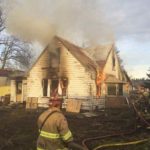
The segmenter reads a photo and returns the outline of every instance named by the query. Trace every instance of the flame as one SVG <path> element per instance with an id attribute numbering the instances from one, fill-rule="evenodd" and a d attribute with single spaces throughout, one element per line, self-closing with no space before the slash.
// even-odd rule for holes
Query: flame
<path id="1" fill-rule="evenodd" d="M 97 75 L 96 81 L 97 87 L 97 95 L 95 96 L 100 97 L 101 95 L 101 86 L 102 82 L 106 79 L 105 73 L 103 71 L 99 71 Z"/>

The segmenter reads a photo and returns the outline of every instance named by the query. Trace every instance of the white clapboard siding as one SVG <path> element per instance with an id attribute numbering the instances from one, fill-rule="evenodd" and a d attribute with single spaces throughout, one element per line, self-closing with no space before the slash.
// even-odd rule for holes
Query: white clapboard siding
<path id="1" fill-rule="evenodd" d="M 64 47 L 62 47 L 61 52 L 60 71 L 61 75 L 68 77 L 69 82 L 68 87 L 68 97 L 75 97 L 73 98 L 80 97 L 90 97 L 92 92 L 92 95 L 96 95 L 96 89 L 95 80 L 91 78 L 91 74 L 92 72 L 91 70 L 87 71 L 85 67 Z M 92 91 L 89 90 L 92 89 Z"/>
<path id="2" fill-rule="evenodd" d="M 37 61 L 31 70 L 30 69 L 29 75 L 27 79 L 27 97 L 41 97 L 43 96 L 42 91 L 42 79 L 46 77 L 47 73 L 47 70 L 44 70 L 41 68 L 45 67 L 49 67 L 49 52 L 47 48 L 43 53 L 42 55 Z"/>
<path id="3" fill-rule="evenodd" d="M 106 64 L 104 68 L 104 73 L 106 74 L 110 74 L 115 76 L 116 78 L 121 80 L 122 79 L 121 75 L 122 76 L 121 72 L 120 63 L 117 55 L 115 51 L 115 53 L 112 51 L 111 51 L 108 57 Z M 115 64 L 116 64 L 114 69 L 113 69 L 112 65 L 113 67 L 112 61 L 113 63 L 112 58 L 114 54 L 115 60 Z"/>
<path id="4" fill-rule="evenodd" d="M 62 46 L 60 53 L 60 67 L 59 65 L 60 71 L 60 76 L 65 77 L 67 77 L 69 81 L 67 92 L 67 96 L 70 97 L 85 98 L 96 95 L 96 89 L 95 80 L 91 78 L 92 70 L 87 71 L 87 69 L 64 47 Z M 45 51 L 40 58 L 33 67 L 30 71 L 27 80 L 27 96 L 30 97 L 42 97 L 42 79 L 47 76 L 47 70 L 42 70 L 43 67 L 48 67 L 50 59 L 48 50 L 45 50 Z"/>

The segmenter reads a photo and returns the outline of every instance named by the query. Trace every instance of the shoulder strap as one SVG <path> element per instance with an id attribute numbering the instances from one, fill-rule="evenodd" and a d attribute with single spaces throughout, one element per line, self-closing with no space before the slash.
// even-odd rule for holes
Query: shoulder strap
<path id="1" fill-rule="evenodd" d="M 52 111 L 54 112 L 50 112 L 46 117 L 42 123 L 40 129 L 39 127 L 39 131 L 40 133 L 44 125 L 47 120 L 52 114 L 57 113 L 55 112 L 62 113 L 58 111 Z"/>

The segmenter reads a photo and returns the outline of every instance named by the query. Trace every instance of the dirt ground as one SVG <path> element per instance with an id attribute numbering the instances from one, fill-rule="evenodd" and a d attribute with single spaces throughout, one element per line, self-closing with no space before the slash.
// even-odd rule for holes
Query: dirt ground
<path id="1" fill-rule="evenodd" d="M 37 126 L 36 122 L 38 117 L 43 110 L 38 110 L 33 111 L 25 110 L 24 105 L 16 105 L 12 107 L 6 107 L 0 106 L 0 150 L 36 150 L 36 141 L 38 134 Z M 64 112 L 68 120 L 70 128 L 73 133 L 75 141 L 81 144 L 84 139 L 86 138 L 107 135 L 122 132 L 128 132 L 134 129 L 136 124 L 137 124 L 135 120 L 135 115 L 133 111 L 127 108 L 125 109 L 119 109 L 107 110 L 95 113 L 99 116 L 91 117 L 87 117 L 82 113 L 78 114 L 68 113 Z M 122 142 L 126 142 L 133 141 L 146 138 L 150 138 L 150 131 L 143 128 L 140 128 L 135 132 L 129 135 L 122 135 L 113 137 L 105 138 L 97 140 L 89 141 L 87 143 L 89 150 L 91 150 L 95 147 L 99 145 L 111 143 Z M 109 148 L 102 149 L 105 150 L 150 150 L 150 141 L 145 143 L 132 146 L 121 147 Z"/>

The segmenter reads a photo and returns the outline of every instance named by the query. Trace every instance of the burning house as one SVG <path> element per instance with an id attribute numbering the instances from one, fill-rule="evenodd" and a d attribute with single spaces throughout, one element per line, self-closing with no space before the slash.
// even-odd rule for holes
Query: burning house
<path id="1" fill-rule="evenodd" d="M 82 108 L 88 109 L 95 107 L 102 108 L 113 105 L 117 106 L 124 103 L 126 95 L 128 96 L 131 86 L 131 84 L 126 72 L 122 68 L 117 54 L 114 45 L 101 46 L 96 48 L 97 49 L 91 56 L 83 49 L 59 37 L 54 37 L 53 42 L 46 47 L 36 61 L 24 76 L 23 80 L 19 80 L 21 85 L 21 101 L 25 101 L 29 98 L 36 98 L 41 103 L 45 103 L 47 98 L 48 99 L 51 97 L 59 96 L 64 98 L 66 100 L 71 99 L 78 100 L 82 100 Z M 17 80 L 13 79 L 11 82 L 11 99 L 13 101 L 18 101 L 17 96 L 16 90 Z"/>
<path id="2" fill-rule="evenodd" d="M 5 69 L 0 69 L 0 99 L 6 95 L 9 95 L 10 93 L 10 83 L 9 74 L 13 72 L 10 70 L 5 70 L 7 69 L 3 70 Z"/>

